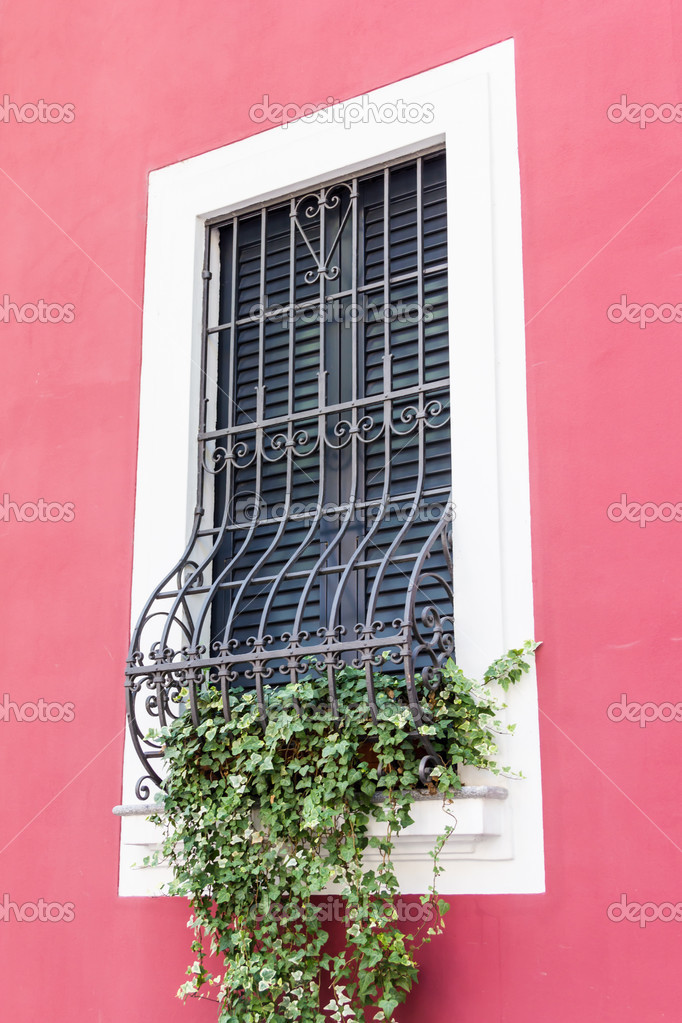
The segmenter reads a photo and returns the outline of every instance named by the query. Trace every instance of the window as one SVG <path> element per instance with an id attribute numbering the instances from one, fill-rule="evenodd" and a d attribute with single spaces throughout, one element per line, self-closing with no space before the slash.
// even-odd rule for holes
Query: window
<path id="1" fill-rule="evenodd" d="M 440 611 L 442 630 L 436 659 L 453 643 L 463 670 L 477 676 L 500 652 L 533 636 L 521 243 L 513 43 L 509 41 L 367 94 L 370 104 L 430 103 L 434 117 L 413 124 L 303 120 L 259 134 L 150 174 L 133 588 L 133 627 L 140 654 L 130 664 L 128 694 L 133 726 L 124 761 L 124 801 L 149 798 L 159 759 L 142 737 L 164 711 L 159 686 L 174 693 L 168 657 L 178 666 L 177 689 L 217 651 L 212 677 L 228 695 L 232 677 L 252 670 L 252 685 L 284 680 L 307 650 L 328 663 L 387 647 L 397 654 L 408 684 L 412 671 L 435 662 L 392 623 L 406 617 L 418 627 L 429 604 Z M 525 780 L 504 779 L 507 800 L 484 798 L 475 790 L 457 805 L 458 830 L 449 842 L 443 891 L 457 892 L 530 892 L 544 889 L 537 699 L 533 675 L 509 695 L 509 717 L 518 727 L 502 756 Z M 155 835 L 149 824 L 132 817 L 122 823 L 121 894 L 154 893 L 159 875 L 130 870 Z M 439 828 L 435 806 L 420 804 L 417 832 L 404 840 L 403 891 L 426 891 L 431 879 L 426 836 Z M 142 636 L 134 630 L 150 598 L 165 593 L 164 606 Z M 420 595 L 412 617 L 407 596 L 412 578 Z M 467 785 L 499 785 L 499 778 L 466 777 Z M 150 758 L 142 781 L 135 747 Z M 280 640 L 295 625 L 297 651 Z M 447 513 L 446 494 L 452 484 L 456 514 Z M 260 649 L 246 640 L 273 635 Z M 455 624 L 448 589 L 453 579 Z"/>
<path id="2" fill-rule="evenodd" d="M 263 719 L 268 716 L 264 686 L 295 681 L 315 666 L 328 677 L 334 712 L 336 671 L 345 663 L 365 667 L 370 701 L 374 701 L 372 674 L 383 651 L 390 654 L 418 726 L 428 693 L 415 685 L 415 673 L 432 680 L 453 649 L 452 567 L 449 536 L 451 489 L 448 357 L 446 190 L 445 155 L 441 150 L 267 205 L 210 228 L 204 280 L 218 284 L 218 305 L 208 303 L 204 335 L 196 524 L 180 564 L 161 581 L 134 632 L 128 671 L 131 723 L 151 779 L 157 782 L 158 746 L 144 740 L 138 724 L 138 703 L 164 720 L 178 715 L 178 690 L 187 685 L 193 698 L 206 677 L 222 688 L 225 714 L 229 716 L 230 686 L 255 686 Z M 208 370 L 217 364 L 217 382 Z"/>

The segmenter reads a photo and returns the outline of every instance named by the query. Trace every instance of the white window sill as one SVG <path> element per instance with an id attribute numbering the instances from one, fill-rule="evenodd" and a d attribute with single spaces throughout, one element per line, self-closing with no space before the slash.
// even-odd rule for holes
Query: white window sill
<path id="1" fill-rule="evenodd" d="M 425 893 L 432 883 L 432 863 L 429 854 L 446 827 L 454 825 L 455 829 L 443 848 L 440 859 L 444 870 L 439 882 L 439 890 L 449 894 L 457 890 L 457 865 L 459 861 L 474 859 L 478 861 L 511 859 L 512 854 L 507 803 L 508 789 L 497 786 L 466 786 L 452 794 L 452 800 L 444 805 L 442 796 L 418 793 L 411 812 L 414 822 L 396 837 L 393 858 L 400 887 L 404 894 Z M 119 891 L 124 896 L 163 895 L 163 885 L 171 879 L 170 870 L 165 866 L 149 867 L 142 866 L 143 860 L 161 848 L 161 826 L 148 817 L 159 809 L 157 803 L 116 805 L 112 812 L 122 818 L 122 851 L 130 869 L 126 873 L 126 886 Z M 385 833 L 385 825 L 377 821 L 370 821 L 369 834 L 377 836 Z M 366 852 L 365 859 L 368 866 L 379 861 L 379 851 L 373 849 Z M 335 893 L 333 885 L 328 892 Z"/>

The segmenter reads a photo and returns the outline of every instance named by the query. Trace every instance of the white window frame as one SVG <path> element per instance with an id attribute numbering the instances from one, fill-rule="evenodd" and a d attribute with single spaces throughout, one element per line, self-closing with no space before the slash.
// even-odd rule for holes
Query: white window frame
<path id="1" fill-rule="evenodd" d="M 201 276 L 207 222 L 261 203 L 445 143 L 447 158 L 450 354 L 455 521 L 453 525 L 456 659 L 465 672 L 479 677 L 496 656 L 534 636 L 531 556 L 521 224 L 513 40 L 509 40 L 346 102 L 377 105 L 420 104 L 434 116 L 414 124 L 358 121 L 344 128 L 343 108 L 328 122 L 310 116 L 150 173 L 149 191 L 132 606 L 133 624 L 150 592 L 184 548 L 194 509 L 202 321 Z M 503 784 L 510 794 L 506 800 L 462 799 L 454 807 L 459 829 L 448 845 L 440 888 L 446 894 L 543 892 L 544 868 L 537 694 L 534 668 L 508 696 L 508 718 L 517 725 L 514 737 L 501 740 L 501 761 L 524 775 L 523 781 L 465 772 L 465 784 Z M 159 838 L 154 827 L 139 816 L 123 819 L 119 892 L 123 895 L 158 894 L 165 870 L 135 867 Z M 428 848 L 443 819 L 439 804 L 420 804 L 414 833 L 400 839 L 396 857 L 403 892 L 425 892 L 432 879 Z M 125 749 L 123 802 L 131 803 L 141 767 L 129 740 Z"/>

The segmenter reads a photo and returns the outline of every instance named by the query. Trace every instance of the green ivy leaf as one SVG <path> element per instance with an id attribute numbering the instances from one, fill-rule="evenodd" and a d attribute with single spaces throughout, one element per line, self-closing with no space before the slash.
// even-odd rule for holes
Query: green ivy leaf
<path id="1" fill-rule="evenodd" d="M 340 724 L 329 714 L 327 680 L 313 673 L 292 686 L 264 687 L 270 718 L 264 731 L 253 691 L 231 690 L 231 721 L 224 721 L 221 695 L 208 684 L 197 696 L 201 723 L 196 729 L 187 713 L 159 731 L 167 773 L 162 810 L 154 815 L 167 829 L 160 856 L 170 864 L 173 876 L 168 892 L 190 899 L 193 963 L 179 997 L 195 997 L 207 986 L 216 992 L 221 1023 L 364 1023 L 366 1007 L 376 1023 L 390 1020 L 418 977 L 416 953 L 423 944 L 441 932 L 448 903 L 436 896 L 440 854 L 453 828 L 449 825 L 433 845 L 433 888 L 422 899 L 424 922 L 402 921 L 393 901 L 400 892 L 393 861 L 396 834 L 412 822 L 410 813 L 424 750 L 416 738 L 403 680 L 382 670 L 374 676 L 375 694 L 380 711 L 376 723 L 369 712 L 364 670 L 346 667 L 337 672 Z M 521 679 L 538 644 L 529 642 L 497 659 L 486 672 L 482 684 L 467 678 L 452 660 L 443 667 L 439 687 L 426 691 L 418 675 L 414 684 L 428 702 L 429 721 L 419 729 L 440 762 L 430 777 L 446 803 L 449 791 L 462 785 L 456 770 L 461 763 L 498 773 L 494 731 L 514 729 L 500 723 L 503 706 L 495 695 L 495 684 L 504 691 Z M 335 920 L 345 926 L 346 946 L 335 956 L 326 951 L 327 924 Z M 205 967 L 207 953 L 224 958 L 226 969 L 214 977 Z M 328 902 L 313 897 L 333 883 L 344 893 Z M 379 863 L 370 868 L 362 857 L 368 848 L 379 851 Z M 383 822 L 384 834 L 369 836 L 370 819 Z M 321 1009 L 320 990 L 331 990 L 333 998 Z M 372 802 L 380 790 L 384 802 Z"/>

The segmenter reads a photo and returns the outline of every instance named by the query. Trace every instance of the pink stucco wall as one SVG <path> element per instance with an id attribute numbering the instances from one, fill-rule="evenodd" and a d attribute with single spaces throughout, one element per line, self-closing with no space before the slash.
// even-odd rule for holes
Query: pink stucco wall
<path id="1" fill-rule="evenodd" d="M 19 123 L 11 111 L 0 125 L 0 294 L 19 304 L 72 303 L 73 322 L 19 323 L 10 311 L 0 323 L 0 494 L 17 503 L 72 502 L 73 521 L 27 522 L 0 508 L 1 691 L 17 703 L 71 701 L 74 720 L 28 722 L 0 709 L 0 893 L 20 905 L 40 901 L 74 904 L 72 922 L 10 922 L 0 905 L 0 1019 L 9 1023 L 154 1023 L 215 1018 L 211 1005 L 183 1006 L 173 997 L 187 961 L 186 907 L 178 901 L 117 898 L 118 823 L 109 810 L 120 798 L 124 714 L 123 669 L 128 639 L 147 179 L 148 171 L 258 131 L 247 111 L 262 96 L 299 103 L 347 98 L 514 36 L 516 49 L 526 302 L 534 573 L 537 626 L 546 840 L 546 895 L 457 898 L 444 935 L 426 954 L 421 984 L 400 1019 L 436 1023 L 637 1023 L 680 1019 L 682 975 L 674 965 L 682 922 L 609 921 L 606 909 L 619 898 L 657 905 L 682 901 L 682 813 L 679 793 L 680 721 L 611 721 L 606 709 L 625 692 L 630 702 L 679 702 L 682 526 L 678 521 L 613 522 L 605 510 L 623 494 L 639 504 L 681 501 L 682 337 L 680 323 L 612 323 L 606 310 L 623 295 L 641 305 L 682 302 L 682 151 L 679 122 L 613 123 L 606 109 L 623 95 L 639 104 L 682 102 L 682 6 L 672 3 L 515 0 L 345 3 L 196 2 L 45 3 L 11 0 L 3 5 L 0 90 L 13 102 L 73 103 L 71 121 Z"/>

